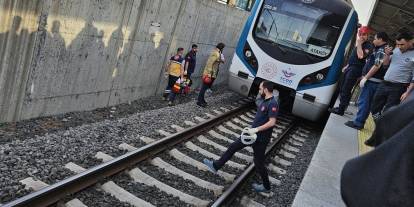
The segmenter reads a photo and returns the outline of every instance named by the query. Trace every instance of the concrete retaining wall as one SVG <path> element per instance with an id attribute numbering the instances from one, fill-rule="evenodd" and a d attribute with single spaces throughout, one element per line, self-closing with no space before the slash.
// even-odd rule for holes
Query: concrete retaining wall
<path id="1" fill-rule="evenodd" d="M 200 49 L 194 78 L 199 77 L 208 55 L 217 43 L 222 41 L 226 44 L 225 53 L 227 61 L 221 68 L 221 74 L 217 82 L 226 81 L 228 68 L 239 36 L 249 12 L 225 6 L 213 0 L 29 0 L 0 0 L 0 122 L 13 121 L 74 111 L 89 110 L 118 104 L 161 93 L 167 83 L 163 76 L 163 70 L 167 60 L 178 47 L 190 48 L 193 43 L 198 44 Z"/>

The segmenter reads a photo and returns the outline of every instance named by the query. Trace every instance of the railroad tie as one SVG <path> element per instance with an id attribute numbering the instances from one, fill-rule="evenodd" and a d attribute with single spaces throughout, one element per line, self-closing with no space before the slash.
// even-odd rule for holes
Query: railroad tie
<path id="1" fill-rule="evenodd" d="M 158 132 L 158 133 L 166 137 L 170 136 L 173 134 L 171 133 L 160 129 L 156 131 Z"/>
<path id="2" fill-rule="evenodd" d="M 198 140 L 199 141 L 205 144 L 212 146 L 217 149 L 223 152 L 224 152 L 228 149 L 227 148 L 221 145 L 216 143 L 209 139 L 201 135 L 197 138 Z M 254 157 L 246 155 L 238 152 L 237 152 L 233 155 L 236 157 L 240 159 L 242 159 L 248 162 L 252 162 Z"/>
<path id="3" fill-rule="evenodd" d="M 303 138 L 298 136 L 299 135 L 292 135 L 291 138 L 295 139 L 297 141 L 302 142 L 302 143 L 306 141 L 307 140 Z"/>
<path id="4" fill-rule="evenodd" d="M 255 201 L 250 198 L 246 197 L 248 196 L 243 196 L 241 200 L 240 199 L 240 203 L 241 207 L 267 207 Z"/>
<path id="5" fill-rule="evenodd" d="M 66 164 L 65 167 L 67 169 L 77 174 L 79 174 L 85 171 L 86 171 L 86 169 L 72 162 L 70 162 Z"/>
<path id="6" fill-rule="evenodd" d="M 178 150 L 177 149 L 173 149 L 169 151 L 169 155 L 173 157 L 177 160 L 184 163 L 195 167 L 198 169 L 203 171 L 210 172 L 205 164 L 202 163 L 184 154 Z M 217 174 L 221 177 L 228 182 L 232 182 L 235 178 L 236 176 L 232 174 L 219 170 Z"/>
<path id="7" fill-rule="evenodd" d="M 205 115 L 211 119 L 214 118 L 216 118 L 216 116 L 209 113 L 205 113 Z"/>
<path id="8" fill-rule="evenodd" d="M 177 125 L 171 125 L 171 128 L 175 129 L 177 132 L 183 131 L 185 128 L 182 127 Z"/>
<path id="9" fill-rule="evenodd" d="M 240 134 L 238 134 L 228 129 L 222 125 L 221 125 L 217 127 L 219 131 L 220 131 L 227 134 L 232 135 L 232 138 L 239 138 L 240 136 Z"/>
<path id="10" fill-rule="evenodd" d="M 122 150 L 129 151 L 129 152 L 137 150 L 139 148 L 137 148 L 126 143 L 123 143 L 119 145 L 118 148 Z"/>
<path id="11" fill-rule="evenodd" d="M 233 118 L 232 121 L 236 123 L 244 126 L 245 127 L 251 127 L 251 125 L 243 121 L 238 118 Z"/>
<path id="12" fill-rule="evenodd" d="M 154 186 L 158 188 L 160 190 L 166 193 L 177 197 L 182 201 L 188 204 L 200 207 L 206 207 L 209 203 L 209 202 L 187 194 L 176 189 L 168 185 L 161 182 L 145 173 L 138 168 L 134 168 L 128 173 L 132 179 L 136 182 L 137 182 L 150 186 Z"/>
<path id="13" fill-rule="evenodd" d="M 133 206 L 140 207 L 153 207 L 155 206 L 135 196 L 113 182 L 114 181 L 109 181 L 102 185 L 101 188 L 103 190 L 119 200 L 120 201 L 125 202 Z"/>
<path id="14" fill-rule="evenodd" d="M 193 126 L 197 125 L 193 122 L 189 121 L 185 120 L 187 121 L 184 121 L 184 125 L 185 124 L 188 126 Z"/>
<path id="15" fill-rule="evenodd" d="M 223 112 L 216 110 L 214 110 L 212 111 L 218 115 L 222 115 L 223 113 Z"/>
<path id="16" fill-rule="evenodd" d="M 213 191 L 216 196 L 220 195 L 223 191 L 224 187 L 222 186 L 217 185 L 204 180 L 193 175 L 183 171 L 168 163 L 158 157 L 152 159 L 150 163 L 155 166 L 164 170 L 170 173 L 191 181 L 200 187 Z"/>
<path id="17" fill-rule="evenodd" d="M 64 204 L 66 205 L 63 206 L 68 207 L 87 207 L 86 205 L 82 203 L 79 199 L 73 199 L 71 200 Z"/>
<path id="18" fill-rule="evenodd" d="M 201 117 L 196 116 L 193 118 L 197 121 L 201 123 L 207 121 L 207 120 Z"/>
<path id="19" fill-rule="evenodd" d="M 247 122 L 252 123 L 253 121 L 253 120 L 244 115 L 240 115 L 239 118 Z"/>
<path id="20" fill-rule="evenodd" d="M 211 130 L 207 133 L 209 133 L 209 135 L 215 138 L 225 141 L 229 143 L 233 143 L 235 141 L 233 140 L 232 140 L 218 133 L 213 130 Z M 253 149 L 250 147 L 245 147 L 244 149 L 251 153 L 253 153 Z"/>
<path id="21" fill-rule="evenodd" d="M 272 164 L 269 164 L 268 167 L 271 171 L 275 172 L 275 173 L 283 175 L 286 174 L 286 170 L 280 168 Z"/>
<path id="22" fill-rule="evenodd" d="M 97 152 L 95 156 L 96 159 L 97 157 L 97 159 L 102 161 L 103 162 L 107 162 L 114 159 L 113 157 L 109 155 L 102 152 Z"/>
<path id="23" fill-rule="evenodd" d="M 224 107 L 220 107 L 220 111 L 221 110 L 224 112 L 229 112 L 230 110 Z"/>
<path id="24" fill-rule="evenodd" d="M 240 127 L 236 125 L 229 121 L 225 123 L 227 126 L 235 130 L 238 130 L 243 131 L 243 128 Z"/>
<path id="25" fill-rule="evenodd" d="M 149 144 L 155 141 L 155 139 L 149 138 L 144 136 L 140 136 L 139 139 L 144 142 L 144 143 Z"/>
<path id="26" fill-rule="evenodd" d="M 217 160 L 220 158 L 219 156 L 204 149 L 196 145 L 190 141 L 188 142 L 186 142 L 185 145 L 187 148 L 191 150 L 199 153 L 204 156 L 212 159 Z M 242 170 L 245 169 L 246 166 L 242 164 L 237 163 L 230 160 L 225 164 L 227 165 L 234 168 Z"/>
<path id="27" fill-rule="evenodd" d="M 34 179 L 33 177 L 28 177 L 24 179 L 19 181 L 21 184 L 25 185 L 25 189 L 28 190 L 32 189 L 34 191 L 38 191 L 44 188 L 49 186 L 48 184 L 43 182 L 44 181 Z"/>
<path id="28" fill-rule="evenodd" d="M 281 165 L 287 166 L 291 166 L 292 163 L 291 162 L 281 158 L 280 157 L 276 155 L 273 159 L 275 163 L 277 163 Z"/>
<path id="29" fill-rule="evenodd" d="M 292 152 L 299 153 L 300 150 L 298 148 L 291 146 L 288 144 L 284 144 L 283 147 L 285 149 Z"/>

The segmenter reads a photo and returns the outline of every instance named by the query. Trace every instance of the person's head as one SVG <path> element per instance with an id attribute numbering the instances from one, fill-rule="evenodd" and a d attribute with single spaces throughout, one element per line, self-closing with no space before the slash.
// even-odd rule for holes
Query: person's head
<path id="1" fill-rule="evenodd" d="M 259 88 L 259 94 L 263 97 L 269 96 L 273 94 L 274 84 L 272 82 L 268 81 L 264 81 L 260 83 Z"/>
<path id="2" fill-rule="evenodd" d="M 401 52 L 405 52 L 410 49 L 413 48 L 413 44 L 412 43 L 413 37 L 410 33 L 406 32 L 399 34 L 396 39 L 396 47 L 398 47 L 399 48 Z"/>
<path id="3" fill-rule="evenodd" d="M 389 40 L 390 40 L 388 35 L 384 32 L 380 32 L 376 33 L 376 34 L 374 38 L 373 43 L 376 46 L 380 46 L 389 42 Z"/>
<path id="4" fill-rule="evenodd" d="M 363 26 L 359 28 L 359 30 L 358 34 L 361 39 L 365 41 L 367 41 L 369 36 L 370 31 L 371 31 L 369 27 L 367 26 Z"/>
<path id="5" fill-rule="evenodd" d="M 177 50 L 177 54 L 180 55 L 182 55 L 184 51 L 184 48 L 178 48 Z"/>
<path id="6" fill-rule="evenodd" d="M 217 44 L 216 49 L 217 47 L 220 51 L 224 51 L 223 50 L 225 46 L 225 44 L 224 43 L 221 43 Z"/>
<path id="7" fill-rule="evenodd" d="M 198 45 L 194 44 L 192 46 L 192 51 L 197 52 L 198 50 Z"/>

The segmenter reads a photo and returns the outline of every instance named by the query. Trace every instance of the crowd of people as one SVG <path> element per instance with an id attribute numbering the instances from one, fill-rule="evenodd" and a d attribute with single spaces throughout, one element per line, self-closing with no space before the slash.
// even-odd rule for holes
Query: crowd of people
<path id="1" fill-rule="evenodd" d="M 375 147 L 375 149 L 363 155 L 347 161 L 342 170 L 341 177 L 341 194 L 346 206 L 414 206 L 414 181 L 412 173 L 414 169 L 414 142 L 413 138 L 414 134 L 414 79 L 414 39 L 412 34 L 407 32 L 401 33 L 395 38 L 395 44 L 385 32 L 377 32 L 372 42 L 368 38 L 370 31 L 369 27 L 362 27 L 359 31 L 356 46 L 352 53 L 347 66 L 343 69 L 344 77 L 340 91 L 340 103 L 338 107 L 330 109 L 331 113 L 343 116 L 349 104 L 351 97 L 351 92 L 355 85 L 361 88 L 358 100 L 358 111 L 354 120 L 346 122 L 345 125 L 359 130 L 363 129 L 367 119 L 371 113 L 375 123 L 375 129 L 372 135 L 364 144 Z"/>
<path id="2" fill-rule="evenodd" d="M 354 120 L 346 122 L 345 125 L 359 130 L 363 129 L 367 119 L 371 112 L 374 121 L 377 121 L 381 115 L 392 107 L 404 102 L 414 89 L 414 45 L 413 35 L 407 32 L 402 33 L 397 36 L 395 42 L 395 48 L 392 47 L 393 44 L 389 36 L 384 32 L 377 32 L 374 36 L 373 42 L 369 40 L 370 29 L 367 27 L 360 27 L 356 46 L 352 52 L 347 65 L 343 70 L 344 76 L 340 91 L 340 102 L 338 107 L 330 109 L 330 112 L 343 116 L 348 106 L 351 98 L 351 92 L 358 81 L 361 89 L 358 101 L 358 111 Z"/>
<path id="3" fill-rule="evenodd" d="M 195 70 L 197 58 L 198 46 L 199 45 L 193 44 L 191 50 L 183 57 L 184 52 L 184 48 L 178 48 L 176 54 L 170 58 L 166 67 L 165 72 L 165 77 L 168 78 L 168 82 L 165 91 L 163 95 L 164 100 L 168 100 L 168 105 L 171 106 L 173 105 L 177 94 L 184 93 L 188 93 L 193 81 L 192 81 L 191 77 Z M 205 95 L 206 91 L 210 89 L 218 75 L 219 69 L 220 64 L 224 63 L 225 59 L 223 53 L 225 47 L 225 43 L 219 43 L 213 50 L 210 55 L 204 68 L 202 74 L 202 84 L 198 96 L 197 101 L 197 105 L 203 107 L 207 107 L 207 103 L 205 100 Z"/>

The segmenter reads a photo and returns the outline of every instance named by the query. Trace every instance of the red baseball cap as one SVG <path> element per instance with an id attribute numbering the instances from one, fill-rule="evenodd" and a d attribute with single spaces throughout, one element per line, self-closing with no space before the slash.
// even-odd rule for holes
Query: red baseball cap
<path id="1" fill-rule="evenodd" d="M 368 26 L 361 26 L 359 29 L 359 34 L 369 34 L 371 30 Z"/>

